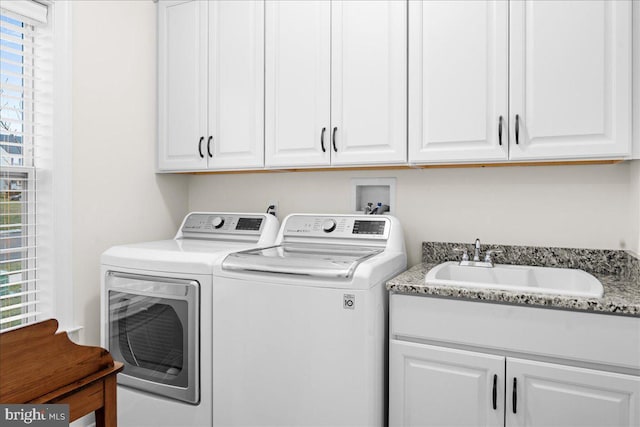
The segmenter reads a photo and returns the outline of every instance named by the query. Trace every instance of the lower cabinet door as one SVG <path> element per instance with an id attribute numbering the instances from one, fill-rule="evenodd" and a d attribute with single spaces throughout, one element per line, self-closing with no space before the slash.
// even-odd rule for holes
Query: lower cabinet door
<path id="1" fill-rule="evenodd" d="M 391 340 L 390 345 L 389 376 L 389 426 L 399 426 L 504 426 L 504 357 L 401 341 Z"/>
<path id="2" fill-rule="evenodd" d="M 640 425 L 640 377 L 519 359 L 507 358 L 506 381 L 506 426 L 567 426 L 593 427 L 634 426 Z"/>

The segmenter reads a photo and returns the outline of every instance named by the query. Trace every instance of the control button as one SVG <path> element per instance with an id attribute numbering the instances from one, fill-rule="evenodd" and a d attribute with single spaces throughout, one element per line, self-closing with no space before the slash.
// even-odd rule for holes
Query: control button
<path id="1" fill-rule="evenodd" d="M 211 223 L 215 229 L 217 229 L 221 228 L 224 224 L 225 220 L 221 217 L 217 216 L 216 218 L 215 216 L 211 222 Z"/>
<path id="2" fill-rule="evenodd" d="M 327 233 L 332 232 L 336 227 L 336 221 L 332 219 L 331 219 L 324 221 L 322 224 L 322 230 Z"/>

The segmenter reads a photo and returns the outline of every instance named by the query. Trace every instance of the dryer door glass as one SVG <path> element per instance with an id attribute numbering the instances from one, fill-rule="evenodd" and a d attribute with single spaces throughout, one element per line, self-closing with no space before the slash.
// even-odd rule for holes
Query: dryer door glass
<path id="1" fill-rule="evenodd" d="M 112 330 L 117 331 L 115 335 L 111 337 L 111 347 L 118 347 L 125 363 L 124 373 L 134 373 L 141 377 L 164 383 L 183 387 L 187 386 L 186 367 L 184 361 L 185 354 L 188 350 L 186 346 L 183 320 L 186 320 L 187 305 L 186 301 L 164 301 L 160 298 L 155 298 L 110 291 Z"/>
<path id="2" fill-rule="evenodd" d="M 109 316 L 108 322 L 109 336 L 109 350 L 115 359 L 124 363 L 124 370 L 118 377 L 118 383 L 197 404 L 199 397 L 198 364 L 199 344 L 199 328 L 197 323 L 199 318 L 198 283 L 194 281 L 175 280 L 110 272 L 107 281 L 108 286 Z"/>

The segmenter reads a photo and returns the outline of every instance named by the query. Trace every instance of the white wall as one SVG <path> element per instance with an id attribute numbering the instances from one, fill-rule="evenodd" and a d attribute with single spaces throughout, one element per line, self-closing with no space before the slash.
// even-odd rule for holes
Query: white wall
<path id="1" fill-rule="evenodd" d="M 628 248 L 640 252 L 640 162 L 598 166 L 517 167 L 383 171 L 318 172 L 188 176 L 155 174 L 156 108 L 156 14 L 153 1 L 77 1 L 73 3 L 73 273 L 76 323 L 84 326 L 81 341 L 91 344 L 99 344 L 99 256 L 108 246 L 129 242 L 167 238 L 173 235 L 187 210 L 229 210 L 264 211 L 269 200 L 279 200 L 280 218 L 291 212 L 345 213 L 350 211 L 350 178 L 397 176 L 397 215 L 404 225 L 410 264 L 419 262 L 421 241 L 473 241 L 476 237 L 493 243 L 603 248 Z"/>
<path id="2" fill-rule="evenodd" d="M 99 344 L 100 283 L 99 262 L 100 253 L 112 245 L 140 241 L 169 238 L 174 234 L 187 209 L 187 178 L 183 176 L 155 175 L 156 116 L 156 21 L 155 4 L 151 1 L 79 1 L 73 3 L 73 251 L 73 274 L 76 323 L 84 326 L 80 341 L 90 344 Z"/>
<path id="3" fill-rule="evenodd" d="M 632 186 L 631 162 L 612 165 L 472 168 L 383 171 L 312 172 L 228 175 L 203 175 L 191 177 L 189 187 L 189 210 L 229 210 L 264 211 L 269 200 L 279 200 L 280 219 L 291 212 L 346 213 L 350 212 L 350 179 L 354 177 L 397 177 L 397 215 L 403 224 L 410 265 L 420 261 L 421 241 L 457 241 L 472 242 L 476 237 L 488 243 L 618 249 L 638 247 L 638 234 L 631 217 L 637 209 L 631 196 Z"/>

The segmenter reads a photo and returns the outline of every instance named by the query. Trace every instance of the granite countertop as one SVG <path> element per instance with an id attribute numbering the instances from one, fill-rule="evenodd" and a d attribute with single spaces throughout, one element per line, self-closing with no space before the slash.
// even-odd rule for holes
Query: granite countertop
<path id="1" fill-rule="evenodd" d="M 387 290 L 397 293 L 412 294 L 450 298 L 531 306 L 579 311 L 640 317 L 640 277 L 637 270 L 638 259 L 624 260 L 624 256 L 618 257 L 633 267 L 620 269 L 620 261 L 611 262 L 612 258 L 608 253 L 603 259 L 608 261 L 606 268 L 601 266 L 572 265 L 571 267 L 584 269 L 600 280 L 604 288 L 604 296 L 599 298 L 576 297 L 486 289 L 476 289 L 448 286 L 433 286 L 425 284 L 425 275 L 431 268 L 446 260 L 436 258 L 443 258 L 437 253 L 450 252 L 450 247 L 456 244 L 446 244 L 447 248 L 433 250 L 433 247 L 423 248 L 423 262 L 409 269 L 387 282 Z M 561 266 L 562 262 L 552 259 L 550 263 L 530 262 L 530 265 L 546 264 L 550 266 Z M 599 257 L 589 257 L 590 261 Z M 434 245 L 429 242 L 423 245 Z"/>

